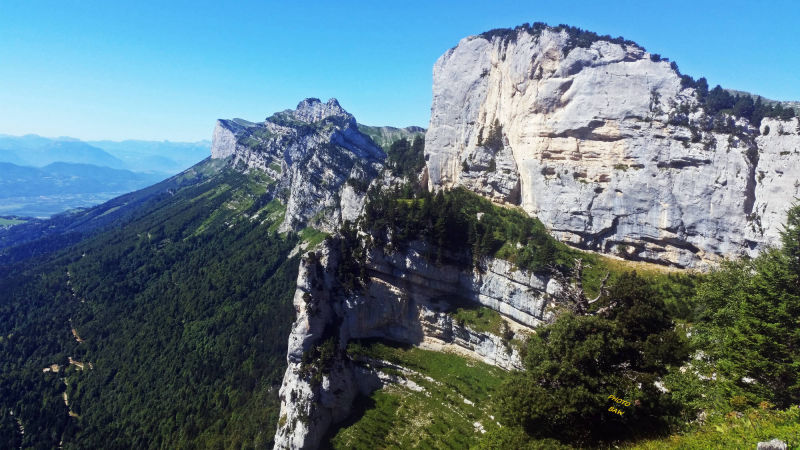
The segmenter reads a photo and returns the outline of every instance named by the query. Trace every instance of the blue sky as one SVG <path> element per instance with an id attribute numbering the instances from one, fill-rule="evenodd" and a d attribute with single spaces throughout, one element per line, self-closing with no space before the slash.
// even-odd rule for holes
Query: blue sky
<path id="1" fill-rule="evenodd" d="M 0 0 L 0 133 L 77 137 L 83 139 L 150 139 L 189 140 L 210 139 L 215 119 L 238 117 L 259 121 L 276 111 L 292 108 L 304 97 L 335 98 L 362 123 L 374 125 L 427 125 L 430 110 L 432 65 L 440 55 L 463 37 L 499 27 L 511 27 L 527 22 L 566 23 L 603 34 L 620 35 L 678 63 L 683 73 L 707 77 L 710 84 L 751 91 L 779 100 L 800 100 L 800 1 L 747 2 L 743 1 L 504 1 L 412 2 L 385 4 L 381 2 L 265 2 L 186 1 Z"/>

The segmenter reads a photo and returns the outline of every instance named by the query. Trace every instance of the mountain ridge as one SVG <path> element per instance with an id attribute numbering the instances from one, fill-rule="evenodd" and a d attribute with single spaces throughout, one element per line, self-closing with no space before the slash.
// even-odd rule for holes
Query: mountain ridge
<path id="1" fill-rule="evenodd" d="M 319 99 L 309 98 L 300 102 L 295 110 L 288 110 L 274 114 L 261 123 L 245 123 L 228 120 L 218 120 L 213 134 L 212 159 L 230 159 L 233 166 L 240 166 L 245 170 L 257 169 L 265 172 L 272 178 L 280 181 L 277 189 L 288 207 L 281 231 L 298 230 L 310 225 L 328 232 L 334 231 L 341 219 L 355 219 L 363 202 L 367 187 L 383 166 L 386 155 L 370 138 L 359 131 L 354 117 L 343 109 L 334 98 L 323 104 Z"/>
<path id="2" fill-rule="evenodd" d="M 215 125 L 210 158 L 165 181 L 84 211 L 0 229 L 0 280 L 10 293 L 0 299 L 0 349 L 6 369 L 0 375 L 0 429 L 15 446 L 157 446 L 316 448 L 327 444 L 348 446 L 354 430 L 369 433 L 354 441 L 367 445 L 479 445 L 521 448 L 527 441 L 513 434 L 521 428 L 492 411 L 503 379 L 522 389 L 538 383 L 504 371 L 529 367 L 539 351 L 526 343 L 536 328 L 561 317 L 587 326 L 568 336 L 595 350 L 558 359 L 579 362 L 553 384 L 578 382 L 577 399 L 590 405 L 593 428 L 630 429 L 629 424 L 597 407 L 612 388 L 618 396 L 647 394 L 633 421 L 661 411 L 648 400 L 669 399 L 667 367 L 639 371 L 622 394 L 631 363 L 658 366 L 661 337 L 677 347 L 700 326 L 691 319 L 725 309 L 693 304 L 696 277 L 653 270 L 598 255 L 616 250 L 620 257 L 685 267 L 709 266 L 743 247 L 749 256 L 762 251 L 782 209 L 763 200 L 770 194 L 782 203 L 797 185 L 790 146 L 800 142 L 800 122 L 766 117 L 758 126 L 726 112 L 709 113 L 701 103 L 700 86 L 689 85 L 673 65 L 625 39 L 608 39 L 562 27 L 526 27 L 467 38 L 436 61 L 431 122 L 422 142 L 421 130 L 363 126 L 335 100 L 307 99 L 260 122 L 220 119 Z M 712 394 L 702 352 L 683 362 L 681 348 L 674 356 L 681 395 Z M 648 296 L 644 304 L 632 295 L 609 298 L 607 287 L 624 279 Z M 392 165 L 383 139 L 405 141 L 405 151 L 424 151 Z M 618 347 L 634 332 L 646 337 L 645 347 Z M 629 329 L 602 314 L 623 307 Z M 576 414 L 567 395 L 552 402 L 570 417 Z M 385 423 L 412 417 L 399 438 Z M 750 399 L 724 396 L 720 400 L 739 409 Z M 671 333 L 649 337 L 647 328 L 654 323 Z M 735 241 L 733 231 L 766 239 Z M 607 361 L 606 346 L 624 350 Z M 598 367 L 610 380 L 590 379 Z M 687 408 L 685 421 L 697 420 L 695 409 Z M 554 374 L 562 361 L 545 361 Z M 539 443 L 557 449 L 561 444 L 551 439 Z M 725 167 L 721 176 L 707 168 Z"/>
<path id="3" fill-rule="evenodd" d="M 207 156 L 210 149 L 210 141 L 184 142 L 133 140 L 113 141 L 109 140 L 87 141 L 65 136 L 50 138 L 32 134 L 21 136 L 0 134 L 0 161 L 37 167 L 42 167 L 53 162 L 85 163 L 119 169 L 126 169 L 138 172 L 154 172 L 174 174 L 189 167 Z"/>
<path id="4" fill-rule="evenodd" d="M 37 135 L 29 135 L 18 137 L 3 135 L 0 139 L 0 158 L 14 158 L 18 161 L 22 161 L 27 165 L 40 167 L 55 162 L 85 163 L 119 169 L 124 168 L 124 163 L 113 155 L 101 149 L 76 139 L 50 139 L 41 137 Z"/>

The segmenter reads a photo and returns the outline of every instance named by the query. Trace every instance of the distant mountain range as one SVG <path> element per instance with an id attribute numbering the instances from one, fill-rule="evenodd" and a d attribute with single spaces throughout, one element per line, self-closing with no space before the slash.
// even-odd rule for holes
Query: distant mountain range
<path id="1" fill-rule="evenodd" d="M 98 141 L 86 142 L 69 137 L 49 138 L 34 135 L 18 136 L 0 135 L 0 215 L 10 215 L 44 217 L 70 209 L 91 206 L 125 193 L 148 186 L 192 166 L 210 154 L 210 141 L 188 142 L 150 141 L 129 140 L 119 142 L 111 141 Z"/>
<path id="2" fill-rule="evenodd" d="M 124 141 L 89 141 L 88 144 L 101 149 L 119 159 L 124 163 L 127 169 L 138 172 L 159 172 L 167 174 L 174 174 L 190 167 L 210 155 L 211 141 L 186 142 L 126 140 Z"/>
<path id="3" fill-rule="evenodd" d="M 88 164 L 56 162 L 40 168 L 0 162 L 0 214 L 42 217 L 77 207 L 88 207 L 125 193 L 140 189 L 162 180 L 166 177 L 160 173 L 138 173 L 122 169 L 116 169 Z"/>
<path id="4" fill-rule="evenodd" d="M 70 138 L 49 139 L 34 135 L 28 135 L 20 137 L 1 135 L 0 140 L 0 162 L 8 162 L 19 165 L 38 167 L 42 167 L 55 162 L 64 162 L 90 164 L 119 169 L 125 168 L 125 164 L 119 159 L 105 151 L 81 141 Z"/>
<path id="5" fill-rule="evenodd" d="M 0 135 L 0 162 L 7 162 L 25 166 L 42 167 L 55 162 L 63 162 L 85 164 L 142 172 L 173 174 L 192 166 L 210 154 L 210 141 L 184 142 L 127 140 L 119 142 L 115 141 L 94 141 L 86 142 L 69 137 L 47 138 L 36 135 L 14 136 Z"/>

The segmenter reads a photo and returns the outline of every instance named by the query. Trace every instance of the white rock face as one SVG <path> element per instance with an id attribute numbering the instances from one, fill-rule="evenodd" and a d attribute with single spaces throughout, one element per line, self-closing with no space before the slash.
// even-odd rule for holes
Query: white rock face
<path id="1" fill-rule="evenodd" d="M 426 140 L 427 178 L 431 188 L 462 186 L 498 202 L 516 204 L 544 222 L 559 238 L 580 247 L 609 252 L 624 248 L 629 257 L 686 267 L 703 266 L 724 256 L 754 255 L 767 244 L 774 244 L 784 212 L 795 195 L 800 177 L 796 122 L 765 119 L 761 127 L 770 126 L 771 133 L 764 136 L 742 119 L 728 128 L 718 125 L 697 106 L 693 89 L 682 89 L 679 74 L 665 61 L 654 62 L 640 46 L 599 41 L 586 48 L 571 48 L 568 33 L 547 29 L 540 32 L 520 30 L 509 35 L 467 37 L 435 62 L 432 114 Z M 499 145 L 491 146 L 486 140 L 495 122 L 501 126 Z"/>
<path id="2" fill-rule="evenodd" d="M 271 187 L 286 206 L 286 215 L 279 231 L 296 231 L 310 225 L 327 232 L 334 232 L 341 220 L 356 218 L 363 204 L 365 192 L 358 192 L 351 184 L 368 185 L 378 174 L 386 157 L 385 153 L 366 136 L 359 132 L 354 117 L 341 108 L 335 98 L 323 103 L 316 99 L 306 99 L 299 104 L 296 110 L 289 110 L 273 115 L 261 124 L 238 120 L 217 120 L 212 142 L 212 158 L 222 159 L 229 158 L 232 166 L 246 170 L 261 170 L 276 182 Z M 359 183 L 347 183 L 349 179 Z"/>
<path id="3" fill-rule="evenodd" d="M 758 231 L 762 230 L 768 243 L 776 244 L 779 240 L 779 233 L 785 221 L 787 209 L 796 202 L 800 195 L 800 183 L 797 174 L 800 169 L 800 118 L 795 118 L 786 122 L 774 119 L 763 119 L 761 126 L 761 134 L 756 140 L 759 150 L 759 161 L 756 171 L 756 185 L 754 211 L 757 215 L 751 226 Z M 764 133 L 769 126 L 769 133 Z"/>
<path id="4" fill-rule="evenodd" d="M 347 418 L 356 395 L 368 394 L 385 384 L 399 381 L 350 360 L 343 352 L 351 339 L 380 338 L 436 350 L 454 351 L 505 369 L 522 369 L 522 359 L 516 347 L 510 345 L 509 338 L 476 331 L 456 322 L 446 311 L 457 301 L 484 304 L 509 318 L 508 334 L 531 332 L 531 327 L 546 319 L 547 290 L 555 282 L 546 277 L 512 269 L 506 261 L 490 260 L 485 262 L 484 273 L 431 264 L 423 256 L 426 252 L 424 244 L 415 241 L 407 250 L 386 255 L 377 249 L 370 252 L 366 264 L 369 281 L 365 290 L 352 293 L 339 291 L 334 278 L 338 261 L 337 244 L 322 243 L 313 258 L 306 257 L 301 264 L 294 301 L 297 315 L 289 340 L 288 365 L 280 391 L 281 413 L 274 448 L 316 448 L 331 425 Z M 318 369 L 312 364 L 303 364 L 303 355 L 313 354 L 313 349 L 334 335 L 341 348 L 327 374 L 319 373 L 316 384 L 313 378 Z"/>
<path id="5" fill-rule="evenodd" d="M 304 372 L 303 355 L 321 342 L 321 334 L 334 316 L 329 289 L 333 284 L 332 274 L 321 269 L 336 265 L 336 255 L 324 244 L 321 249 L 319 262 L 304 259 L 300 266 L 294 303 L 297 314 L 289 339 L 287 357 L 288 366 L 279 393 L 281 401 L 281 412 L 274 448 L 285 449 L 317 448 L 323 435 L 334 421 L 344 419 L 350 411 L 351 404 L 359 390 L 359 384 L 354 384 L 355 376 L 351 368 L 342 359 L 337 359 L 329 373 L 323 377 L 319 384 L 315 384 L 309 375 Z M 361 383 L 364 387 L 374 389 L 379 386 Z"/>
<path id="6" fill-rule="evenodd" d="M 218 120 L 215 126 L 212 139 L 211 157 L 217 159 L 223 159 L 231 156 L 235 154 L 237 146 L 237 141 L 234 130 L 240 130 L 244 128 L 234 122 L 230 121 Z"/>

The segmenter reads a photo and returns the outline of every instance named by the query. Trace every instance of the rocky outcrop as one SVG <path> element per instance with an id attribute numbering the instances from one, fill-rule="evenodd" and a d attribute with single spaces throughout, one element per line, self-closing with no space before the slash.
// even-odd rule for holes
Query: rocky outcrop
<path id="1" fill-rule="evenodd" d="M 557 237 L 579 247 L 606 252 L 618 252 L 632 258 L 685 267 L 703 266 L 724 256 L 754 255 L 766 245 L 774 244 L 785 213 L 800 186 L 797 121 L 764 120 L 760 131 L 743 119 L 709 117 L 698 104 L 693 88 L 684 88 L 676 68 L 633 43 L 601 39 L 577 41 L 567 30 L 542 27 L 524 27 L 465 38 L 435 63 L 432 114 L 425 145 L 427 179 L 431 188 L 463 186 L 498 202 L 516 204 L 545 223 Z"/>
<path id="2" fill-rule="evenodd" d="M 369 281 L 357 292 L 345 292 L 337 284 L 335 275 L 339 257 L 337 242 L 327 242 L 302 260 L 294 302 L 297 315 L 289 340 L 288 365 L 280 391 L 281 413 L 274 448 L 316 448 L 331 425 L 346 418 L 357 395 L 370 393 L 384 384 L 397 381 L 349 358 L 343 350 L 352 339 L 379 338 L 440 350 L 451 350 L 506 369 L 522 368 L 520 353 L 509 341 L 515 334 L 527 332 L 546 317 L 547 292 L 556 290 L 555 282 L 544 276 L 513 270 L 506 261 L 486 260 L 482 271 L 429 263 L 423 256 L 428 249 L 420 242 L 412 243 L 406 251 L 387 254 L 378 249 L 370 251 L 365 266 Z M 486 305 L 508 318 L 507 336 L 472 330 L 468 324 L 459 324 L 448 312 L 455 306 L 469 303 Z M 335 356 L 325 360 L 314 359 L 326 341 L 336 344 Z"/>
<path id="3" fill-rule="evenodd" d="M 286 204 L 286 214 L 280 231 L 296 231 L 310 225 L 328 232 L 333 232 L 342 220 L 353 219 L 362 206 L 366 187 L 376 177 L 383 165 L 385 154 L 369 137 L 361 133 L 353 116 L 345 111 L 334 98 L 323 104 L 317 99 L 305 99 L 294 109 L 275 114 L 261 123 L 253 123 L 238 119 L 217 121 L 212 140 L 212 159 L 229 159 L 232 166 L 245 170 L 260 170 L 272 179 L 274 192 Z"/>
<path id="4" fill-rule="evenodd" d="M 549 277 L 515 269 L 507 261 L 496 259 L 485 259 L 482 269 L 473 270 L 451 265 L 435 265 L 422 256 L 431 252 L 423 242 L 414 242 L 405 250 L 388 254 L 376 248 L 370 252 L 367 262 L 367 272 L 371 281 L 364 298 L 376 298 L 387 295 L 396 297 L 398 291 L 413 301 L 433 309 L 446 310 L 449 304 L 462 300 L 486 306 L 528 327 L 534 327 L 546 318 L 546 295 L 554 292 L 555 282 Z M 409 335 L 396 336 L 402 341 L 408 341 Z M 366 322 L 381 322 L 374 318 Z M 354 327 L 364 329 L 369 327 Z M 382 337 L 394 338 L 387 335 Z M 431 305 L 442 304 L 437 307 Z"/>
<path id="5" fill-rule="evenodd" d="M 785 442 L 776 438 L 769 441 L 761 442 L 757 442 L 757 450 L 786 450 L 788 447 Z"/>

